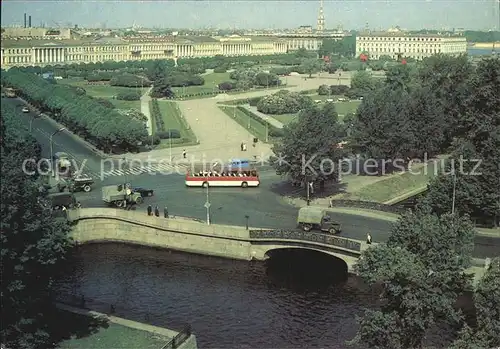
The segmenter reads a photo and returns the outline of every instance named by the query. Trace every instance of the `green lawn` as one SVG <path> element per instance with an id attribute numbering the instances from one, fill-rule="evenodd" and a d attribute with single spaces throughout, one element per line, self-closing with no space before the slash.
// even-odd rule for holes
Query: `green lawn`
<path id="1" fill-rule="evenodd" d="M 296 121 L 297 119 L 298 114 L 288 114 L 274 115 L 266 114 L 269 116 L 275 119 L 284 124 L 287 124 L 293 121 Z"/>
<path id="2" fill-rule="evenodd" d="M 250 117 L 241 111 L 236 108 L 238 107 L 224 106 L 218 107 L 229 117 L 230 117 L 243 127 L 260 140 L 264 142 L 266 138 L 266 129 L 265 125 Z"/>
<path id="3" fill-rule="evenodd" d="M 114 348 L 127 349 L 144 348 L 159 349 L 171 339 L 166 337 L 156 334 L 131 328 L 108 322 L 106 319 L 67 312 L 60 310 L 58 314 L 56 327 L 52 333 L 56 333 L 61 337 L 53 339 L 56 344 L 56 348 L 63 349 L 107 349 Z"/>
<path id="4" fill-rule="evenodd" d="M 361 103 L 361 101 L 357 100 L 351 100 L 353 101 L 339 102 L 335 102 L 336 109 L 338 114 L 341 115 L 345 115 L 349 113 L 355 113 L 357 109 Z M 312 95 L 308 95 L 314 100 L 312 101 L 318 100 L 325 101 L 330 98 L 335 100 L 340 96 L 336 96 L 320 95 L 314 94 Z"/>
<path id="5" fill-rule="evenodd" d="M 184 95 L 189 95 L 193 94 L 206 93 L 210 92 L 210 93 L 218 91 L 218 85 L 223 82 L 232 80 L 229 77 L 230 73 L 213 73 L 201 76 L 205 79 L 205 84 L 200 86 L 176 87 L 172 89 L 174 91 L 175 95 L 180 97 Z"/>
<path id="6" fill-rule="evenodd" d="M 119 109 L 136 109 L 140 110 L 140 101 L 125 101 L 113 99 L 118 93 L 130 91 L 141 90 L 141 88 L 132 88 L 115 86 L 105 85 L 97 85 L 87 84 L 86 80 L 75 78 L 66 79 L 58 80 L 58 84 L 63 84 L 80 87 L 86 90 L 87 94 L 88 95 L 93 97 L 106 99 L 110 101 Z M 143 90 L 146 91 L 145 87 Z"/>
<path id="7" fill-rule="evenodd" d="M 364 176 L 351 175 L 346 177 L 347 188 L 347 192 L 334 197 L 334 199 L 343 199 L 358 200 L 380 202 L 385 202 L 427 185 L 434 176 L 434 163 L 429 163 L 425 172 L 423 165 L 413 167 L 414 174 L 407 172 L 400 174 L 385 175 L 384 177 Z M 352 178 L 353 186 L 351 187 L 349 183 Z M 366 185 L 363 185 L 363 179 L 366 179 Z"/>
<path id="8" fill-rule="evenodd" d="M 198 144 L 196 142 L 196 137 L 189 125 L 185 120 L 178 107 L 176 102 L 162 100 L 158 100 L 159 108 L 163 118 L 165 125 L 165 129 L 176 129 L 180 131 L 181 135 L 181 139 L 172 139 L 172 147 L 185 146 Z M 162 140 L 159 147 L 170 147 L 170 140 Z M 156 130 L 156 125 L 154 129 Z"/>

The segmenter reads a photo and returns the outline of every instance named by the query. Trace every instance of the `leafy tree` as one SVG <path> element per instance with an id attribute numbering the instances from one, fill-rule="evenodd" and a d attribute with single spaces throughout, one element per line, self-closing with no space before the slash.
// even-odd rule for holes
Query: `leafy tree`
<path id="1" fill-rule="evenodd" d="M 473 328 L 466 323 L 459 336 L 450 349 L 489 348 L 495 348 L 500 346 L 500 256 L 491 260 L 490 265 L 479 282 L 474 292 L 474 303 L 476 310 L 476 324 Z"/>
<path id="2" fill-rule="evenodd" d="M 167 74 L 168 67 L 167 66 L 166 61 L 162 60 L 159 60 L 154 62 L 152 66 L 148 69 L 147 75 L 150 80 L 156 82 L 161 80 L 165 78 Z"/>
<path id="3" fill-rule="evenodd" d="M 16 88 L 20 96 L 30 102 L 38 109 L 50 113 L 53 118 L 75 133 L 95 144 L 95 146 L 106 151 L 116 148 L 127 151 L 133 151 L 137 149 L 139 144 L 147 140 L 148 136 L 144 125 L 102 105 L 92 97 L 81 95 L 71 88 L 64 85 L 50 84 L 45 80 L 31 73 L 11 69 L 0 76 L 3 85 Z"/>
<path id="4" fill-rule="evenodd" d="M 355 90 L 357 95 L 365 97 L 373 91 L 380 87 L 380 83 L 376 79 L 371 76 L 369 72 L 363 71 L 359 71 L 354 74 L 351 80 L 351 89 Z"/>
<path id="5" fill-rule="evenodd" d="M 1 300 L 2 306 L 1 321 L 2 325 L 0 330 L 2 344 L 14 348 L 41 348 L 50 346 L 50 335 L 47 331 L 48 319 L 52 309 L 51 292 L 55 265 L 64 258 L 66 251 L 71 247 L 71 241 L 68 236 L 69 226 L 65 220 L 54 218 L 49 208 L 44 204 L 45 198 L 39 191 L 36 176 L 30 176 L 23 172 L 22 167 L 14 164 L 22 164 L 25 159 L 33 158 L 37 159 L 40 155 L 39 146 L 18 121 L 21 116 L 9 106 L 2 104 L 2 113 L 1 178 L 1 227 L 0 231 L 1 251 Z"/>
<path id="6" fill-rule="evenodd" d="M 141 92 L 142 91 L 138 91 L 134 90 L 135 91 L 128 91 L 120 92 L 116 95 L 116 99 L 121 100 L 133 101 L 140 100 L 142 95 Z"/>
<path id="7" fill-rule="evenodd" d="M 424 60 L 418 71 L 419 84 L 429 87 L 430 90 L 434 92 L 437 99 L 442 106 L 447 125 L 449 126 L 442 130 L 446 138 L 446 144 L 450 145 L 454 137 L 459 136 L 461 132 L 458 126 L 460 117 L 465 113 L 465 102 L 468 98 L 471 91 L 469 89 L 470 80 L 474 71 L 466 55 L 455 57 L 444 55 L 435 55 Z"/>
<path id="8" fill-rule="evenodd" d="M 451 160 L 454 166 L 450 163 L 446 172 L 441 174 L 431 182 L 427 196 L 424 200 L 438 213 L 448 212 L 452 206 L 452 195 L 454 186 L 456 191 L 455 204 L 456 212 L 467 213 L 475 217 L 482 217 L 492 222 L 495 226 L 500 226 L 500 193 L 498 189 L 500 185 L 500 168 L 497 163 L 500 158 L 500 96 L 498 92 L 500 88 L 500 59 L 496 58 L 481 61 L 468 84 L 468 96 L 462 104 L 462 110 L 458 116 L 455 128 L 459 136 L 452 145 L 453 150 Z M 455 176 L 449 176 L 448 173 L 455 173 Z"/>
<path id="9" fill-rule="evenodd" d="M 155 81 L 155 83 L 151 92 L 150 91 L 150 96 L 154 98 L 174 98 L 175 94 L 172 89 L 170 84 L 165 79 L 162 79 Z"/>
<path id="10" fill-rule="evenodd" d="M 273 150 L 275 157 L 271 158 L 271 163 L 278 173 L 297 181 L 304 182 L 305 180 L 322 182 L 338 178 L 338 170 L 335 166 L 344 155 L 342 150 L 335 147 L 341 140 L 342 128 L 339 123 L 337 114 L 333 103 L 327 103 L 321 108 L 312 104 L 300 112 L 297 122 L 286 125 L 283 130 L 284 134 L 280 142 L 274 145 Z"/>
<path id="11" fill-rule="evenodd" d="M 380 309 L 366 311 L 364 316 L 359 320 L 360 328 L 352 343 L 363 343 L 369 347 L 389 349 L 395 348 L 402 349 L 421 348 L 427 331 L 440 321 L 456 325 L 462 318 L 461 312 L 454 307 L 458 296 L 471 286 L 471 278 L 463 272 L 470 264 L 474 243 L 474 227 L 467 217 L 461 217 L 457 215 L 447 215 L 439 216 L 431 214 L 429 208 L 425 207 L 402 215 L 393 228 L 387 244 L 381 244 L 364 251 L 356 267 L 358 274 L 370 285 L 381 284 L 383 288 Z"/>
<path id="12" fill-rule="evenodd" d="M 312 74 L 319 72 L 321 69 L 323 64 L 321 60 L 314 58 L 308 58 L 310 59 L 305 59 L 301 64 L 301 68 L 305 73 L 309 74 L 309 77 L 312 77 Z"/>

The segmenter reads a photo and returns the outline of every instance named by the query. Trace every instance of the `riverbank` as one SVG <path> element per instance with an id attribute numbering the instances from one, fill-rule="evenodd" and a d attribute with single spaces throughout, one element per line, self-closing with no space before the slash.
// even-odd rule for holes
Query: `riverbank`
<path id="1" fill-rule="evenodd" d="M 74 307 L 60 303 L 56 303 L 61 319 L 60 333 L 63 338 L 57 345 L 56 348 L 75 349 L 83 349 L 87 348 L 98 349 L 118 348 L 129 349 L 136 348 L 155 349 L 162 348 L 169 344 L 180 333 L 168 329 L 137 322 L 115 316 L 111 316 L 98 312 Z M 178 346 L 179 349 L 197 349 L 197 345 L 195 336 L 191 334 L 183 343 Z"/>

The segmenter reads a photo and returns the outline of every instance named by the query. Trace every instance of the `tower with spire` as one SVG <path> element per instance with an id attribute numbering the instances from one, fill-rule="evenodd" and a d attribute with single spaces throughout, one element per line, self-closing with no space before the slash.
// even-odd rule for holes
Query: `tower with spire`
<path id="1" fill-rule="evenodd" d="M 325 29 L 325 21 L 323 9 L 323 0 L 320 0 L 320 5 L 319 12 L 317 20 L 317 31 L 319 32 L 323 32 Z"/>

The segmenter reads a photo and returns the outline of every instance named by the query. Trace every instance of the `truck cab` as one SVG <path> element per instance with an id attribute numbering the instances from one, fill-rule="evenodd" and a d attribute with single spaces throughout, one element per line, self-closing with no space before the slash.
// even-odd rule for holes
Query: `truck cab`
<path id="1" fill-rule="evenodd" d="M 319 207 L 306 206 L 300 209 L 298 214 L 297 223 L 298 227 L 305 231 L 317 230 L 330 233 L 331 234 L 339 234 L 341 231 L 341 224 L 333 220 L 325 210 Z"/>

